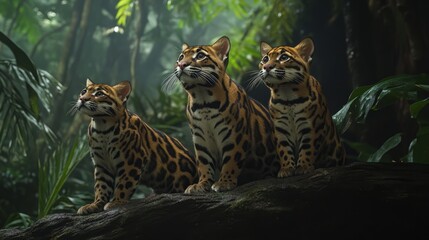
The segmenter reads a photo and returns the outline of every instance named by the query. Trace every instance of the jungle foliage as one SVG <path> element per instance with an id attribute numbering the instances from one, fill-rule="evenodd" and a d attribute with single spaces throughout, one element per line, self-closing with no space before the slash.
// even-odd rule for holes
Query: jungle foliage
<path id="1" fill-rule="evenodd" d="M 354 89 L 350 96 L 348 103 L 333 116 L 334 119 L 340 132 L 344 133 L 352 125 L 358 125 L 358 127 L 363 128 L 367 118 L 368 114 L 390 106 L 401 101 L 405 103 L 409 107 L 408 112 L 409 116 L 414 122 L 418 124 L 418 131 L 416 131 L 410 144 L 408 153 L 397 160 L 404 162 L 409 162 L 428 163 L 429 150 L 427 147 L 429 140 L 429 108 L 427 107 L 429 103 L 429 75 L 425 74 L 420 75 L 404 75 L 387 78 L 373 85 L 364 86 Z M 393 157 L 386 154 L 392 149 L 396 147 L 402 140 L 402 132 L 399 132 L 388 138 L 378 149 L 363 142 L 355 142 L 345 141 L 349 145 L 360 154 L 356 157 L 360 161 L 377 162 L 384 161 L 392 161 Z"/>
<path id="2" fill-rule="evenodd" d="M 75 212 L 78 207 L 92 200 L 93 168 L 89 158 L 85 131 L 89 119 L 68 113 L 88 77 L 97 82 L 113 84 L 123 80 L 131 80 L 133 89 L 129 103 L 130 110 L 140 115 L 148 124 L 180 139 L 189 149 L 193 149 L 184 112 L 187 95 L 179 88 L 169 95 L 161 91 L 161 83 L 170 73 L 179 54 L 182 43 L 195 44 L 209 44 L 222 35 L 227 35 L 232 43 L 228 71 L 233 79 L 245 86 L 250 72 L 255 70 L 260 60 L 259 43 L 263 40 L 273 45 L 296 44 L 304 36 L 313 36 L 317 46 L 311 70 L 322 84 L 330 104 L 336 107 L 334 112 L 343 106 L 334 117 L 344 134 L 344 139 L 350 149 L 349 158 L 361 161 L 387 161 L 424 162 L 428 153 L 424 145 L 429 142 L 428 109 L 428 75 L 418 75 L 419 70 L 408 72 L 387 71 L 372 78 L 364 75 L 352 55 L 360 50 L 353 45 L 358 37 L 345 31 L 345 24 L 350 29 L 359 29 L 353 24 L 360 9 L 348 1 L 282 0 L 197 1 L 183 0 L 70 0 L 12 1 L 2 0 L 0 11 L 0 148 L 0 227 L 27 227 L 35 220 L 53 212 Z M 380 135 L 381 144 L 369 142 L 359 137 L 359 128 L 369 128 L 371 115 L 399 103 L 407 107 L 397 110 L 407 115 L 416 126 L 416 131 L 411 133 L 411 143 L 405 142 L 405 131 L 386 137 Z M 396 20 L 392 23 L 397 31 L 411 33 L 400 11 L 388 4 L 387 8 L 362 1 L 370 7 L 371 14 L 378 14 L 377 8 L 391 11 Z M 249 93 L 266 105 L 267 88 L 262 87 Z M 392 149 L 398 148 L 400 142 L 410 146 L 405 156 L 392 156 Z M 401 53 L 418 52 L 401 47 Z M 150 190 L 145 189 L 137 197 L 142 197 Z M 401 35 L 401 43 L 408 40 Z M 349 78 L 347 64 L 352 73 Z M 362 79 L 371 79 L 368 84 Z"/>

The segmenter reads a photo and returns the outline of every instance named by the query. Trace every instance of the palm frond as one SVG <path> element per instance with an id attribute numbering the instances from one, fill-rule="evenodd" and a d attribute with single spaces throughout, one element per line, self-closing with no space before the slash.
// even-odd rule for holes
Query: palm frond
<path id="1" fill-rule="evenodd" d="M 50 113 L 50 107 L 53 102 L 53 93 L 61 91 L 63 87 L 51 75 L 44 71 L 38 70 L 30 59 L 21 48 L 17 46 L 14 42 L 0 31 L 0 41 L 10 48 L 16 59 L 15 61 L 5 60 L 0 60 L 0 99 L 2 102 L 0 109 L 0 148 L 18 152 L 23 149 L 28 151 L 28 147 L 34 141 L 33 137 L 41 135 L 50 140 L 55 139 L 55 135 L 43 120 L 42 113 Z"/>
<path id="2" fill-rule="evenodd" d="M 66 141 L 55 149 L 52 154 L 46 154 L 46 158 L 38 161 L 39 167 L 39 181 L 38 185 L 39 187 L 38 192 L 39 196 L 38 209 L 38 219 L 48 215 L 58 202 L 60 198 L 60 192 L 70 175 L 79 163 L 87 156 L 89 149 L 86 141 L 80 135 L 71 142 Z"/>

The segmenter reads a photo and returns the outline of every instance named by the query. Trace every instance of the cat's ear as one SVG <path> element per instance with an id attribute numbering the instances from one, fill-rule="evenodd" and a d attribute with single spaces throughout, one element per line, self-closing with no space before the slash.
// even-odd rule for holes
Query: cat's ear
<path id="1" fill-rule="evenodd" d="M 272 48 L 269 44 L 263 41 L 260 44 L 260 52 L 262 56 L 268 55 L 267 54 Z"/>
<path id="2" fill-rule="evenodd" d="M 88 87 L 90 85 L 94 84 L 88 77 L 86 80 L 86 87 Z"/>
<path id="3" fill-rule="evenodd" d="M 124 102 L 126 102 L 131 92 L 131 85 L 129 81 L 123 81 L 119 83 L 113 86 L 113 87 L 117 94 L 120 99 Z"/>
<path id="4" fill-rule="evenodd" d="M 295 48 L 303 59 L 307 62 L 309 62 L 313 59 L 311 57 L 314 51 L 314 44 L 312 39 L 310 38 L 305 38 L 296 46 L 295 47 Z"/>
<path id="5" fill-rule="evenodd" d="M 185 49 L 189 48 L 189 45 L 187 43 L 183 43 L 182 46 L 182 51 L 187 50 Z"/>
<path id="6" fill-rule="evenodd" d="M 226 36 L 222 36 L 224 37 L 219 38 L 212 46 L 215 50 L 220 59 L 223 61 L 225 66 L 227 65 L 229 52 L 230 50 L 230 46 L 231 46 L 229 38 Z"/>

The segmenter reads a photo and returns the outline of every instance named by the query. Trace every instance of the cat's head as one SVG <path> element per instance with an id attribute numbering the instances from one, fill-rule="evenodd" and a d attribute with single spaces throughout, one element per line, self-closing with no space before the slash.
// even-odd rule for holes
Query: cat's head
<path id="1" fill-rule="evenodd" d="M 167 78 L 163 84 L 164 89 L 171 87 L 177 79 L 186 87 L 186 85 L 201 86 L 210 87 L 216 84 L 225 73 L 228 61 L 228 57 L 231 45 L 228 37 L 224 36 L 211 45 L 204 45 L 190 46 L 185 43 L 182 46 L 182 50 L 175 64 L 174 74 Z"/>
<path id="2" fill-rule="evenodd" d="M 86 79 L 86 87 L 82 90 L 78 99 L 76 103 L 73 107 L 73 111 L 79 111 L 89 116 L 94 118 L 115 117 L 120 113 L 124 111 L 126 102 L 131 91 L 131 86 L 130 82 L 126 81 L 121 82 L 113 86 L 105 84 L 97 84 L 93 83 L 90 79 Z"/>
<path id="3" fill-rule="evenodd" d="M 311 56 L 314 50 L 314 44 L 311 38 L 306 38 L 294 47 L 288 46 L 271 47 L 267 42 L 261 42 L 260 46 L 260 50 L 262 57 L 259 67 L 260 70 L 258 75 L 261 80 L 270 85 L 274 85 L 292 82 L 298 83 L 304 79 L 309 73 L 309 64 L 311 61 Z"/>

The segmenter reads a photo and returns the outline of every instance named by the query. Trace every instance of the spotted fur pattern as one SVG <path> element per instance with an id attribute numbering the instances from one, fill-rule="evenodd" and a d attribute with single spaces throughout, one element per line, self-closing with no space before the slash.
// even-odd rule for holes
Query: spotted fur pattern
<path id="1" fill-rule="evenodd" d="M 249 181 L 253 179 L 276 175 L 279 168 L 279 164 L 276 158 L 273 134 L 273 124 L 268 112 L 262 105 L 248 96 L 243 89 L 230 78 L 225 72 L 231 43 L 227 37 L 222 37 L 212 45 L 196 46 L 182 45 L 182 52 L 177 60 L 173 79 L 178 79 L 188 95 L 188 101 L 186 111 L 187 116 L 192 133 L 196 156 L 199 176 L 199 183 L 189 186 L 184 193 L 205 192 L 211 190 L 218 192 L 225 191 L 235 188 L 239 182 Z"/>
<path id="2" fill-rule="evenodd" d="M 286 46 L 272 47 L 263 41 L 260 46 L 262 59 L 259 65 L 260 70 L 255 80 L 262 80 L 271 91 L 271 96 L 269 104 L 269 109 L 275 125 L 275 135 L 277 139 L 277 152 L 280 159 L 281 168 L 277 176 L 284 177 L 308 173 L 316 167 L 322 167 L 343 164 L 345 160 L 345 153 L 331 116 L 320 84 L 309 72 L 309 65 L 314 48 L 313 40 L 306 38 L 294 47 Z"/>
<path id="3" fill-rule="evenodd" d="M 197 182 L 196 164 L 194 159 L 179 141 L 149 126 L 136 115 L 129 112 L 126 108 L 126 102 L 131 90 L 130 82 L 122 82 L 113 86 L 105 84 L 95 84 L 87 79 L 86 88 L 82 91 L 74 108 L 92 118 L 88 128 L 88 135 L 91 158 L 95 167 L 95 199 L 93 203 L 85 205 L 78 210 L 78 214 L 88 214 L 116 207 L 129 201 L 139 182 L 152 188 L 157 192 L 182 192 L 191 184 Z"/>

